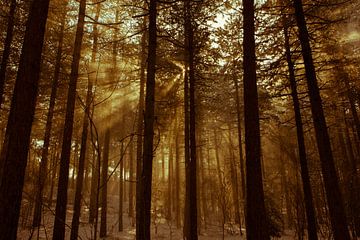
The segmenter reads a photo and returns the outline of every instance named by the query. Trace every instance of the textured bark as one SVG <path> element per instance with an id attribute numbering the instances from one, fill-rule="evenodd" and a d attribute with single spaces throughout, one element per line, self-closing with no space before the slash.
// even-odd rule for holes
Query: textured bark
<path id="1" fill-rule="evenodd" d="M 350 239 L 347 222 L 337 176 L 334 161 L 326 122 L 322 105 L 322 101 L 318 85 L 312 54 L 308 32 L 301 0 L 294 0 L 295 15 L 299 32 L 299 39 L 301 44 L 303 57 L 305 68 L 305 72 L 309 94 L 313 121 L 315 129 L 317 145 L 319 153 L 324 182 L 329 210 L 331 223 L 334 237 L 335 240 L 348 240 Z"/>
<path id="2" fill-rule="evenodd" d="M 297 86 L 295 76 L 294 65 L 291 58 L 291 52 L 290 48 L 288 31 L 287 27 L 284 27 L 285 46 L 287 63 L 288 67 L 289 74 L 289 78 L 291 89 L 291 94 L 293 102 L 293 106 L 295 115 L 298 148 L 300 164 L 301 176 L 304 195 L 305 207 L 307 219 L 307 224 L 308 236 L 309 240 L 318 240 L 317 232 L 315 212 L 313 201 L 313 198 L 311 190 L 310 179 L 307 160 L 306 153 L 303 127 L 300 108 L 300 103 L 298 97 Z"/>
<path id="3" fill-rule="evenodd" d="M 260 129 L 257 85 L 255 47 L 255 40 L 254 36 L 255 32 L 254 21 L 255 21 L 254 12 L 254 0 L 243 0 L 243 12 L 244 24 L 243 22 L 244 33 L 243 52 L 244 50 L 243 62 L 244 76 L 243 74 L 244 90 L 245 126 L 246 169 L 246 234 L 248 240 L 268 240 L 269 236 L 267 219 L 264 201 L 264 196 L 262 175 L 261 158 Z"/>
<path id="4" fill-rule="evenodd" d="M 145 103 L 144 124 L 143 157 L 142 173 L 140 179 L 138 177 L 139 183 L 139 190 L 137 196 L 137 203 L 140 203 L 137 207 L 137 223 L 136 240 L 147 240 L 151 239 L 150 235 L 151 215 L 152 171 L 153 161 L 153 143 L 154 131 L 155 109 L 155 83 L 156 61 L 157 32 L 156 34 L 157 0 L 150 0 L 149 7 L 149 26 L 148 49 L 146 89 Z"/>
<path id="5" fill-rule="evenodd" d="M 92 90 L 93 86 L 92 81 L 89 77 L 88 80 L 88 86 L 86 100 L 85 110 L 83 118 L 83 127 L 81 141 L 81 145 L 77 177 L 76 182 L 76 187 L 74 205 L 74 211 L 72 220 L 70 240 L 77 240 L 78 236 L 79 223 L 81 211 L 81 203 L 83 187 L 84 177 L 84 169 L 86 158 L 88 134 L 89 117 L 91 105 L 92 97 Z"/>
<path id="6" fill-rule="evenodd" d="M 101 218 L 100 231 L 99 235 L 101 239 L 107 236 L 107 193 L 108 173 L 109 149 L 110 145 L 110 130 L 111 129 L 107 128 L 105 133 L 104 148 L 102 163 L 101 172 L 101 183 L 99 188 L 101 192 Z"/>
<path id="7" fill-rule="evenodd" d="M 49 4 L 49 0 L 34 0 L 31 5 L 26 28 L 14 90 L 11 105 L 0 162 L 1 166 L 0 178 L 0 236 L 4 239 L 16 239 L 24 180 L 30 141 L 30 136 L 37 96 L 41 61 L 41 56 L 44 40 L 45 27 L 48 13 Z"/>
<path id="8" fill-rule="evenodd" d="M 68 94 L 64 127 L 62 147 L 60 162 L 60 168 L 58 185 L 56 209 L 55 212 L 55 219 L 53 233 L 53 240 L 63 240 L 65 237 L 65 225 L 67 202 L 67 191 L 68 185 L 70 156 L 72 139 L 74 114 L 76 95 L 76 90 L 81 52 L 82 41 L 84 32 L 84 25 L 86 6 L 86 0 L 81 0 L 80 3 L 75 41 L 72 64 L 71 65 L 70 81 L 69 83 Z"/>
<path id="9" fill-rule="evenodd" d="M 0 108 L 1 108 L 3 101 L 3 96 L 5 84 L 6 77 L 6 73 L 8 62 L 10 55 L 12 39 L 13 39 L 13 35 L 15 16 L 16 5 L 16 0 L 11 0 L 10 5 L 10 10 L 8 14 L 7 27 L 5 40 L 3 50 L 2 58 L 0 68 Z"/>
<path id="10" fill-rule="evenodd" d="M 41 215 L 43 199 L 43 192 L 45 185 L 45 181 L 47 177 L 47 167 L 51 134 L 53 117 L 54 113 L 57 90 L 59 84 L 60 72 L 62 56 L 62 52 L 64 33 L 66 14 L 65 8 L 62 16 L 62 20 L 59 35 L 56 58 L 55 63 L 54 76 L 52 84 L 50 99 L 49 108 L 47 115 L 44 138 L 44 144 L 42 150 L 41 162 L 40 165 L 38 183 L 38 187 L 36 195 L 32 227 L 39 227 L 41 222 Z M 65 1 L 63 6 L 66 7 L 68 1 Z"/>

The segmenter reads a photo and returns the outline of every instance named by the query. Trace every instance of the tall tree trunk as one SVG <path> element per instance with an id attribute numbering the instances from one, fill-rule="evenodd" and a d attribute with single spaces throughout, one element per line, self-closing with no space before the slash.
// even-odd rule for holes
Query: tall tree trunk
<path id="1" fill-rule="evenodd" d="M 169 146 L 168 144 L 169 150 L 168 165 L 168 169 L 167 196 L 167 218 L 170 223 L 172 220 L 172 206 L 174 205 L 172 196 L 173 188 L 173 146 L 172 141 L 173 137 L 173 133 L 174 132 L 170 131 L 169 136 Z"/>
<path id="2" fill-rule="evenodd" d="M 245 202 L 246 187 L 245 186 L 245 166 L 243 152 L 242 136 L 242 132 L 241 121 L 242 123 L 241 114 L 241 110 L 239 93 L 239 89 L 238 82 L 236 78 L 234 78 L 235 90 L 236 109 L 237 117 L 237 125 L 238 137 L 240 165 L 240 170 L 241 190 L 241 196 L 243 201 Z M 240 233 L 242 236 L 242 231 L 240 228 Z M 244 210 L 244 206 L 242 206 L 243 208 Z"/>
<path id="3" fill-rule="evenodd" d="M 230 167 L 231 179 L 232 193 L 233 203 L 235 211 L 235 219 L 234 219 L 236 224 L 239 224 L 239 228 L 241 229 L 240 207 L 239 198 L 237 172 L 234 161 L 233 145 L 232 140 L 231 130 L 231 126 L 229 123 L 229 159 Z"/>
<path id="4" fill-rule="evenodd" d="M 78 237 L 78 233 L 80 216 L 81 210 L 81 203 L 83 186 L 84 178 L 84 168 L 86 159 L 87 145 L 88 129 L 90 112 L 92 97 L 92 90 L 93 86 L 91 78 L 88 78 L 88 86 L 85 106 L 85 110 L 83 120 L 83 127 L 81 141 L 81 145 L 79 161 L 77 177 L 76 182 L 76 188 L 74 204 L 74 211 L 72 221 L 71 233 L 70 240 L 76 240 Z"/>
<path id="5" fill-rule="evenodd" d="M 19 216 L 24 182 L 25 172 L 30 141 L 31 128 L 34 116 L 40 71 L 41 60 L 41 56 L 44 40 L 45 27 L 48 13 L 49 4 L 49 0 L 34 0 L 31 5 L 30 11 L 26 25 L 26 30 L 23 43 L 15 86 L 5 135 L 5 138 L 1 154 L 0 165 L 0 236 L 4 239 L 16 239 Z"/>
<path id="6" fill-rule="evenodd" d="M 124 162 L 125 158 L 122 156 L 125 156 L 126 153 L 124 151 L 124 143 L 121 143 L 121 148 L 120 155 L 121 153 L 120 163 L 120 167 L 119 186 L 119 216 L 118 223 L 119 221 L 118 230 L 120 232 L 124 231 L 123 230 L 123 209 L 124 193 L 123 189 L 124 181 L 124 175 L 123 177 L 124 169 Z"/>
<path id="7" fill-rule="evenodd" d="M 13 35 L 15 16 L 16 5 L 16 0 L 11 0 L 10 5 L 10 10 L 8 14 L 7 27 L 6 34 L 3 51 L 1 63 L 0 68 L 0 109 L 1 107 L 3 102 L 4 86 L 5 88 L 6 73 L 8 62 L 10 55 L 12 39 L 13 39 Z"/>
<path id="8" fill-rule="evenodd" d="M 348 240 L 350 239 L 347 222 L 337 176 L 328 132 L 319 89 L 314 65 L 312 56 L 312 52 L 310 44 L 309 35 L 304 15 L 302 0 L 294 0 L 295 15 L 299 31 L 299 39 L 301 44 L 307 82 L 310 100 L 313 122 L 315 129 L 317 143 L 321 164 L 326 193 L 327 200 L 329 208 L 330 218 L 333 232 L 335 240 Z"/>
<path id="9" fill-rule="evenodd" d="M 98 183 L 98 172 L 99 166 L 95 149 L 93 149 L 92 159 L 91 174 L 91 184 L 90 195 L 89 214 L 89 223 L 94 223 L 95 218 L 96 214 L 96 207 L 98 186 L 97 181 Z"/>
<path id="10" fill-rule="evenodd" d="M 136 157 L 136 232 L 138 236 L 143 230 L 141 225 L 140 227 L 140 223 L 143 224 L 143 222 L 139 222 L 140 220 L 143 221 L 140 215 L 142 212 L 143 204 L 142 200 L 138 196 L 143 193 L 140 193 L 141 189 L 141 179 L 143 168 L 143 151 L 144 117 L 144 107 L 145 103 L 144 99 L 145 85 L 145 72 L 147 64 L 146 50 L 147 40 L 147 31 L 145 30 L 142 35 L 141 42 L 141 54 L 140 59 L 141 63 L 140 70 L 140 80 L 139 99 L 137 119 L 137 134 Z M 145 16 L 143 20 L 142 28 L 147 29 L 147 20 Z M 142 240 L 144 237 L 142 235 Z"/>
<path id="11" fill-rule="evenodd" d="M 42 149 L 42 153 L 40 167 L 39 172 L 38 187 L 36 195 L 32 227 L 39 227 L 41 222 L 41 215 L 43 199 L 43 192 L 45 185 L 45 181 L 47 177 L 47 166 L 49 151 L 50 141 L 55 104 L 57 94 L 57 90 L 59 83 L 60 72 L 62 56 L 62 51 L 64 34 L 65 22 L 67 12 L 64 8 L 64 13 L 62 16 L 62 20 L 59 35 L 56 58 L 55 63 L 54 76 L 52 84 L 50 99 L 49 108 L 47 115 L 46 125 L 45 127 L 44 144 Z M 67 1 L 65 1 L 63 7 L 65 8 L 67 5 Z"/>
<path id="12" fill-rule="evenodd" d="M 301 176 L 304 195 L 306 215 L 307 217 L 307 224 L 308 236 L 309 240 L 318 240 L 317 233 L 315 211 L 313 202 L 313 198 L 311 190 L 310 179 L 307 160 L 306 153 L 304 137 L 303 132 L 303 126 L 301 117 L 300 104 L 298 97 L 297 86 L 296 82 L 295 75 L 294 65 L 292 61 L 289 40 L 288 30 L 287 26 L 284 26 L 285 48 L 286 52 L 286 56 L 289 74 L 289 78 L 291 89 L 291 95 L 292 97 L 295 116 L 296 127 L 298 148 L 300 164 Z"/>
<path id="13" fill-rule="evenodd" d="M 69 173 L 69 169 L 70 157 L 72 138 L 74 114 L 76 95 L 76 88 L 78 77 L 79 66 L 81 54 L 82 41 L 84 32 L 84 25 L 86 6 L 86 0 L 80 0 L 78 19 L 75 41 L 73 56 L 68 93 L 65 121 L 64 126 L 63 139 L 60 163 L 60 168 L 58 185 L 56 209 L 55 212 L 55 219 L 53 233 L 53 240 L 63 240 L 65 237 L 65 226 L 67 202 L 67 193 Z"/>
<path id="14" fill-rule="evenodd" d="M 269 232 L 267 228 L 268 224 L 268 219 L 266 215 L 264 200 L 261 160 L 260 128 L 259 119 L 259 115 L 256 68 L 255 43 L 255 30 L 254 23 L 255 19 L 254 14 L 254 0 L 243 0 L 243 12 L 244 24 L 243 22 L 244 33 L 243 50 L 244 54 L 243 58 L 244 80 L 244 97 L 245 119 L 245 136 L 246 158 L 246 234 L 248 240 L 269 240 Z"/>
<path id="15" fill-rule="evenodd" d="M 139 189 L 136 202 L 140 204 L 137 207 L 137 227 L 136 236 L 137 240 L 145 240 L 151 239 L 150 235 L 151 215 L 152 172 L 153 160 L 153 143 L 154 131 L 155 109 L 155 83 L 156 61 L 157 31 L 156 27 L 157 11 L 157 0 L 150 0 L 149 7 L 149 28 L 148 49 L 146 91 L 145 102 L 144 125 L 143 158 L 142 173 L 140 178 Z"/>
<path id="16" fill-rule="evenodd" d="M 175 183 L 175 201 L 176 205 L 175 208 L 176 220 L 176 224 L 177 228 L 180 228 L 181 223 L 180 208 L 181 210 L 180 195 L 180 190 L 181 192 L 180 185 L 180 152 L 179 133 L 178 120 L 178 116 L 179 115 L 175 114 L 175 157 Z"/>
<path id="17" fill-rule="evenodd" d="M 101 218 L 100 231 L 100 235 L 99 233 L 100 238 L 103 238 L 107 236 L 107 193 L 108 173 L 108 163 L 109 157 L 110 137 L 110 130 L 111 129 L 107 128 L 105 133 L 104 148 L 101 171 L 101 183 L 99 188 L 101 191 Z"/>
<path id="18" fill-rule="evenodd" d="M 189 142 L 190 156 L 188 164 L 186 171 L 187 175 L 186 185 L 188 197 L 187 201 L 188 203 L 187 210 L 188 208 L 188 217 L 187 221 L 188 227 L 187 231 L 185 235 L 185 239 L 190 240 L 198 240 L 197 211 L 197 170 L 196 147 L 196 127 L 195 94 L 195 76 L 194 49 L 194 35 L 192 23 L 191 4 L 191 0 L 185 0 L 185 21 L 184 25 L 185 33 L 185 51 L 186 61 L 188 68 L 188 76 L 189 92 L 188 94 L 189 100 L 185 99 L 185 101 L 189 101 Z"/>
<path id="19" fill-rule="evenodd" d="M 134 144 L 131 140 L 129 154 L 130 154 L 129 159 L 129 204 L 128 206 L 129 210 L 128 217 L 132 219 L 133 219 L 134 215 L 134 182 L 133 184 L 134 178 Z M 131 221 L 132 223 L 132 220 Z"/>

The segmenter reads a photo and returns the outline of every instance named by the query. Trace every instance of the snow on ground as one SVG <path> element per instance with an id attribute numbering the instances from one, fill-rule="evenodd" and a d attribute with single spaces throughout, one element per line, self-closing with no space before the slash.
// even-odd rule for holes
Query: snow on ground
<path id="1" fill-rule="evenodd" d="M 127 203 L 124 204 L 125 207 L 123 216 L 124 226 L 124 231 L 119 233 L 118 228 L 117 199 L 115 198 L 110 200 L 111 204 L 108 205 L 107 223 L 108 235 L 105 239 L 110 240 L 131 240 L 135 239 L 135 228 L 126 211 Z M 31 239 L 31 228 L 27 227 L 19 227 L 18 234 L 18 239 L 21 240 L 44 239 L 52 239 L 52 229 L 54 221 L 54 209 L 50 210 L 45 210 L 44 216 L 43 225 L 40 229 L 34 229 Z M 156 225 L 152 224 L 152 240 L 182 240 L 182 229 L 177 229 L 175 225 L 170 225 L 163 219 L 159 219 Z M 92 239 L 93 225 L 88 223 L 88 212 L 84 207 L 80 221 L 79 236 L 79 240 L 87 240 Z M 199 240 L 222 240 L 222 231 L 220 226 L 216 225 L 211 225 L 201 231 L 199 238 Z M 70 239 L 70 229 L 72 217 L 72 205 L 68 205 L 66 234 L 66 239 Z M 226 231 L 224 240 L 240 240 L 245 238 L 241 237 L 239 233 L 228 233 L 231 231 Z M 296 239 L 289 232 L 279 239 L 284 240 Z M 98 229 L 100 226 L 100 210 L 99 213 L 99 218 Z M 31 217 L 30 216 L 27 225 L 30 226 Z"/>

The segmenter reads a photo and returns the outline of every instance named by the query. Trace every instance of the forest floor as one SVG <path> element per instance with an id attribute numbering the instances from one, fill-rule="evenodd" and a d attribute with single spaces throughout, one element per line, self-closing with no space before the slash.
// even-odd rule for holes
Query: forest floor
<path id="1" fill-rule="evenodd" d="M 131 240 L 135 239 L 135 228 L 133 223 L 133 219 L 128 217 L 126 210 L 128 205 L 124 202 L 123 229 L 122 233 L 118 231 L 118 210 L 116 198 L 109 200 L 109 203 L 107 215 L 107 230 L 108 236 L 104 239 L 111 240 Z M 31 229 L 31 214 L 24 220 L 20 219 L 20 226 L 18 230 L 18 240 L 48 239 L 52 239 L 52 234 L 54 219 L 54 205 L 53 208 L 44 211 L 42 226 L 38 229 Z M 178 229 L 175 225 L 168 224 L 166 220 L 159 217 L 152 225 L 152 240 L 182 240 L 182 229 Z M 80 240 L 86 240 L 93 239 L 93 232 L 94 226 L 88 223 L 88 208 L 83 208 L 82 216 L 80 220 L 79 237 Z M 222 228 L 219 223 L 212 225 L 208 225 L 205 230 L 203 228 L 199 236 L 199 240 L 219 240 L 223 239 L 222 234 Z M 238 228 L 237 230 L 230 227 L 226 227 L 224 239 L 229 240 L 240 240 L 245 238 L 241 237 Z M 69 204 L 68 205 L 66 224 L 66 239 L 70 239 L 70 230 L 73 211 L 72 210 L 73 205 Z M 295 239 L 294 235 L 290 232 L 285 232 L 281 238 L 273 238 L 275 239 L 288 240 Z M 99 215 L 98 230 L 100 227 L 100 210 Z M 97 235 L 99 238 L 99 231 Z"/>

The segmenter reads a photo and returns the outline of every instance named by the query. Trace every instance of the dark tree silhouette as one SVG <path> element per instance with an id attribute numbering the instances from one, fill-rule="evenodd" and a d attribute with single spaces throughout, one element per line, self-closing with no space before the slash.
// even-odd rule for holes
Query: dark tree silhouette
<path id="1" fill-rule="evenodd" d="M 246 230 L 247 240 L 266 240 L 270 239 L 267 227 L 268 225 L 265 207 L 263 186 L 261 164 L 261 152 L 260 135 L 259 114 L 258 101 L 255 48 L 254 5 L 254 0 L 243 0 L 243 16 L 244 20 L 243 25 L 244 31 L 243 52 L 244 50 L 243 61 L 244 76 L 243 74 L 244 92 L 245 126 L 245 139 L 246 161 Z"/>
<path id="2" fill-rule="evenodd" d="M 309 39 L 309 34 L 307 28 L 302 2 L 301 0 L 294 0 L 295 15 L 297 24 L 299 31 L 299 39 L 301 44 L 302 52 L 305 68 L 305 72 L 309 94 L 313 121 L 316 137 L 317 145 L 319 153 L 325 188 L 326 192 L 326 196 L 329 208 L 330 218 L 333 232 L 335 240 L 349 240 L 350 237 L 342 199 L 332 153 L 331 145 L 324 113 L 314 65 L 312 56 L 312 52 Z"/>
<path id="3" fill-rule="evenodd" d="M 45 28 L 48 12 L 49 4 L 49 0 L 34 0 L 31 5 L 27 23 L 26 24 L 26 30 L 23 44 L 20 59 L 11 105 L 0 162 L 0 217 L 0 236 L 4 239 L 16 239 L 24 181 L 32 125 L 34 116 L 40 71 L 41 60 L 41 56 L 44 40 Z"/>
<path id="4" fill-rule="evenodd" d="M 143 156 L 143 160 L 141 177 L 139 179 L 139 191 L 137 191 L 137 199 L 136 240 L 146 240 L 150 239 L 151 211 L 152 176 L 153 154 L 154 121 L 155 119 L 155 83 L 156 61 L 157 33 L 156 34 L 157 6 L 157 0 L 150 0 L 149 5 L 149 25 L 148 49 L 147 72 L 145 102 L 144 125 Z"/>
<path id="5" fill-rule="evenodd" d="M 53 240 L 63 240 L 65 237 L 65 225 L 67 202 L 67 195 L 69 172 L 69 167 L 71 147 L 73 128 L 74 114 L 76 95 L 76 88 L 78 77 L 79 66 L 81 54 L 82 38 L 83 40 L 85 18 L 86 4 L 86 0 L 80 0 L 78 19 L 73 56 L 71 67 L 70 80 L 69 84 L 65 119 L 63 137 L 62 148 L 60 162 L 60 168 L 58 184 L 57 198 L 55 214 L 55 219 L 53 233 Z"/>

